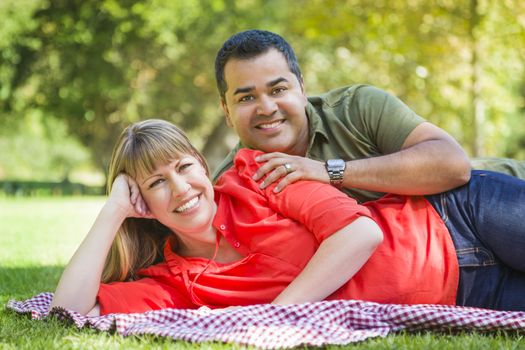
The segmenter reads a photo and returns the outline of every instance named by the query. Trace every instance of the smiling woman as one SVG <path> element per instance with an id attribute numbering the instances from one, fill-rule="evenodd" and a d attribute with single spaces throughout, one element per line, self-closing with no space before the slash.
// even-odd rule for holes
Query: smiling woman
<path id="1" fill-rule="evenodd" d="M 221 307 L 274 301 L 300 273 L 321 246 L 348 240 L 360 240 L 359 251 L 347 250 L 335 263 L 344 263 L 345 270 L 355 274 L 381 240 L 381 232 L 372 220 L 356 215 L 364 209 L 357 210 L 346 196 L 326 185 L 306 183 L 296 188 L 305 193 L 320 193 L 319 201 L 306 209 L 290 203 L 288 196 L 275 196 L 273 192 L 260 190 L 251 178 L 257 166 L 254 158 L 258 153 L 246 150 L 240 153 L 238 172 L 230 173 L 234 177 L 213 189 L 205 161 L 182 132 L 172 124 L 159 120 L 149 120 L 129 126 L 121 135 L 113 152 L 108 181 L 109 197 L 90 231 L 67 266 L 57 288 L 52 305 L 65 307 L 87 314 L 142 311 L 170 307 L 194 308 L 200 306 Z M 331 205 L 326 199 L 335 195 L 345 199 L 346 214 L 319 227 L 302 215 L 315 211 L 326 212 Z M 342 281 L 326 282 L 327 289 L 318 289 L 310 299 L 321 300 L 333 292 L 346 280 L 347 273 L 336 277 Z M 365 234 L 348 235 L 349 227 L 370 227 Z M 303 301 L 294 295 L 308 295 L 302 292 L 281 297 L 281 302 Z M 353 264 L 347 264 L 347 254 L 353 254 Z M 286 248 L 293 235 L 295 244 Z M 289 290 L 304 290 L 304 285 Z M 285 254 L 290 249 L 299 253 Z"/>
<path id="2" fill-rule="evenodd" d="M 192 255 L 192 252 L 199 252 L 203 257 L 211 258 L 215 250 L 216 234 L 211 224 L 216 210 L 213 188 L 207 176 L 206 170 L 197 158 L 189 155 L 180 155 L 178 159 L 174 159 L 166 164 L 156 167 L 152 173 L 137 178 L 141 195 L 152 216 L 172 231 L 177 233 L 177 241 L 180 255 Z"/>

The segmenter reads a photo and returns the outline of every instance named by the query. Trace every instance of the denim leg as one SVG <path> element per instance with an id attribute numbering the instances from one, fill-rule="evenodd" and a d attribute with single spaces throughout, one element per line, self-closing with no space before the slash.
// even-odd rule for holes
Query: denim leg
<path id="1" fill-rule="evenodd" d="M 473 171 L 471 180 L 468 184 L 444 193 L 426 197 L 441 216 L 450 233 L 456 249 L 460 271 L 460 280 L 456 304 L 497 309 L 516 310 L 525 310 L 525 238 L 525 181 L 509 176 L 488 171 Z"/>

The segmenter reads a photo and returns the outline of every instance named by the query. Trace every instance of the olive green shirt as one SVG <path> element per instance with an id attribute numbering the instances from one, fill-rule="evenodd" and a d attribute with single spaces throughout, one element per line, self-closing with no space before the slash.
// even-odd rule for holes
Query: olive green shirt
<path id="1" fill-rule="evenodd" d="M 377 88 L 365 85 L 353 85 L 332 90 L 322 95 L 309 97 L 306 112 L 309 128 L 309 144 L 307 150 L 306 157 L 324 162 L 326 159 L 340 158 L 346 161 L 374 157 L 392 153 L 399 151 L 409 134 L 420 124 L 425 121 L 395 96 Z M 226 170 L 233 166 L 233 158 L 239 148 L 246 147 L 239 143 L 227 156 L 213 174 L 214 182 Z M 384 194 L 352 188 L 344 188 L 346 193 L 360 201 L 365 201 L 378 198 Z M 499 159 L 495 170 L 513 169 L 511 173 L 521 173 L 525 178 L 525 162 L 519 166 L 512 166 L 509 161 Z M 480 166 L 486 169 L 491 167 L 492 161 L 488 160 Z"/>

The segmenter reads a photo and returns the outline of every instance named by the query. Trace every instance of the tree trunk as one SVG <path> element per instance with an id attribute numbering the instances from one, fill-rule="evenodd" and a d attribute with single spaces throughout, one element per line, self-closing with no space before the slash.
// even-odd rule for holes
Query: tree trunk
<path id="1" fill-rule="evenodd" d="M 482 74 L 482 70 L 480 62 L 480 43 L 476 30 L 480 20 L 480 16 L 478 12 L 478 0 L 470 0 L 470 11 L 469 34 L 470 38 L 472 55 L 471 56 L 471 93 L 472 129 L 471 152 L 474 157 L 478 157 L 484 155 L 484 135 L 483 130 L 485 119 L 485 106 L 481 95 L 482 85 L 481 78 Z"/>

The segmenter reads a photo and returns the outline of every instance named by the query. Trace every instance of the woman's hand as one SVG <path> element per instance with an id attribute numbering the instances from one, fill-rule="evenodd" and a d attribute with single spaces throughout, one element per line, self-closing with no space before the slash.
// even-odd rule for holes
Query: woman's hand
<path id="1" fill-rule="evenodd" d="M 107 205 L 112 205 L 119 209 L 125 217 L 148 218 L 153 218 L 140 192 L 139 186 L 135 180 L 126 174 L 120 174 L 115 179 L 113 183 L 112 188 L 107 201 Z"/>
<path id="2" fill-rule="evenodd" d="M 96 300 L 96 296 L 99 289 L 101 277 L 105 261 L 115 236 L 125 219 L 129 217 L 148 218 L 153 218 L 140 194 L 138 183 L 126 174 L 120 174 L 114 181 L 108 199 L 96 219 L 92 227 L 71 259 L 63 273 L 56 290 L 51 306 L 59 306 L 76 311 L 82 314 L 96 315 L 98 311 Z"/>

